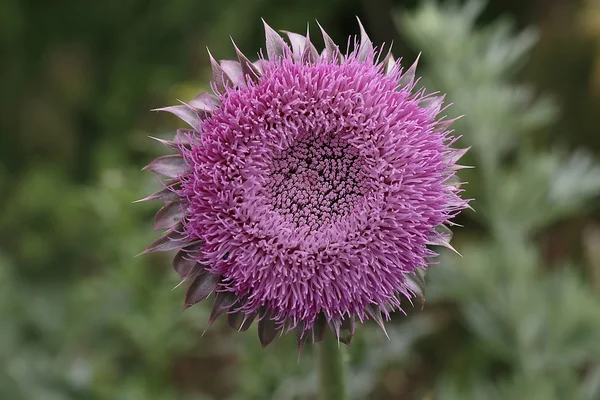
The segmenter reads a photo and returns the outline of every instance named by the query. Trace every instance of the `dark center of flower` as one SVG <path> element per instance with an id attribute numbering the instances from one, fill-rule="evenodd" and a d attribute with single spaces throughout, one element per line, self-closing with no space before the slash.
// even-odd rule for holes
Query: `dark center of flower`
<path id="1" fill-rule="evenodd" d="M 367 191 L 363 184 L 362 160 L 356 149 L 343 140 L 331 135 L 323 136 L 308 136 L 298 140 L 291 146 L 272 158 L 269 178 L 265 186 L 266 198 L 275 210 L 299 227 L 307 226 L 312 230 L 318 229 L 322 226 L 334 222 L 341 217 L 349 215 L 353 209 L 364 197 Z"/>

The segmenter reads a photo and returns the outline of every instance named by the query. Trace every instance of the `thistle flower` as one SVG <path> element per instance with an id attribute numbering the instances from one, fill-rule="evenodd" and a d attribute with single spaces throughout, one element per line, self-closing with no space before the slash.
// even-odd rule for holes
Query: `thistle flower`
<path id="1" fill-rule="evenodd" d="M 451 219 L 465 207 L 455 175 L 457 160 L 467 151 L 449 148 L 455 140 L 449 130 L 452 120 L 439 119 L 444 98 L 416 90 L 415 64 L 406 70 L 391 56 L 375 49 L 359 21 L 361 36 L 354 44 L 354 50 L 343 53 L 321 27 L 325 48 L 320 54 L 307 36 L 285 31 L 291 45 L 265 23 L 267 56 L 253 63 L 234 46 L 239 60 L 218 62 L 209 54 L 213 72 L 212 93 L 202 93 L 188 103 L 162 108 L 184 120 L 192 129 L 180 129 L 172 141 L 158 140 L 177 153 L 157 158 L 145 168 L 165 177 L 164 188 L 144 199 L 165 202 L 155 217 L 155 229 L 167 231 L 144 252 L 178 250 L 172 264 L 184 283 L 189 283 L 185 299 L 186 308 L 215 294 L 209 324 L 225 313 L 232 329 L 246 330 L 257 317 L 259 338 L 264 347 L 279 333 L 296 330 L 299 345 L 320 340 L 328 325 L 341 342 L 350 343 L 356 320 L 374 319 L 382 328 L 393 310 L 401 310 L 401 300 L 422 296 L 422 274 L 436 254 L 428 245 L 449 246 Z"/>

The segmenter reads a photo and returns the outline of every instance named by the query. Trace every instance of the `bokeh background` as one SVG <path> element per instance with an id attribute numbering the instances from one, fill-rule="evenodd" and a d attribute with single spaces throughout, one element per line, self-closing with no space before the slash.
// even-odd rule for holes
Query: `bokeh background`
<path id="1" fill-rule="evenodd" d="M 405 0 L 310 0 L 285 2 L 277 0 L 128 0 L 80 1 L 4 0 L 0 6 L 0 81 L 0 400 L 30 400 L 311 399 L 316 397 L 314 363 L 310 347 L 297 359 L 294 337 L 283 337 L 262 351 L 254 330 L 235 334 L 220 320 L 202 335 L 210 307 L 203 304 L 181 312 L 184 288 L 171 290 L 178 281 L 167 254 L 133 257 L 158 235 L 152 231 L 152 216 L 159 205 L 130 203 L 159 188 L 157 180 L 139 169 L 164 151 L 148 136 L 169 137 L 179 125 L 173 116 L 148 111 L 206 91 L 210 75 L 206 46 L 218 59 L 234 58 L 229 34 L 246 54 L 255 54 L 263 43 L 262 16 L 275 28 L 303 32 L 309 20 L 315 41 L 321 44 L 315 18 L 344 49 L 348 36 L 358 32 L 355 16 L 360 16 L 375 44 L 394 42 L 394 52 L 411 64 L 421 51 L 422 85 L 447 93 L 448 117 L 465 115 L 456 125 L 463 146 L 473 146 L 465 161 L 477 168 L 460 171 L 475 210 L 462 214 L 453 244 L 464 257 L 445 252 L 427 275 L 427 303 L 406 306 L 407 316 L 397 312 L 389 326 L 390 340 L 372 323 L 361 326 L 346 353 L 353 399 L 600 399 L 600 131 L 600 0 L 491 0 L 487 3 Z"/>

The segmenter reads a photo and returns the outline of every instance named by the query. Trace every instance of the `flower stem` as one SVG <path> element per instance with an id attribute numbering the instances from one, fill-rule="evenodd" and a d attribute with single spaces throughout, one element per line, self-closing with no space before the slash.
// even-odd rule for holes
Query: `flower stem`
<path id="1" fill-rule="evenodd" d="M 323 341 L 316 345 L 317 359 L 319 379 L 319 400 L 347 400 L 347 393 L 345 383 L 343 352 L 336 337 L 328 332 L 327 332 Z"/>

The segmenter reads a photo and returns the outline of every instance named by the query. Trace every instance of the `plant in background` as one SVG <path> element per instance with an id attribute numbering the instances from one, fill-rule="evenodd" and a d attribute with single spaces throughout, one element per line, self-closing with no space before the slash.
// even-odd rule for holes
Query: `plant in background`
<path id="1" fill-rule="evenodd" d="M 477 198 L 477 218 L 489 234 L 461 247 L 464 257 L 459 264 L 449 258 L 444 260 L 444 268 L 436 268 L 429 276 L 429 299 L 435 304 L 455 304 L 460 312 L 454 317 L 463 324 L 467 334 L 462 331 L 461 340 L 440 356 L 436 366 L 442 370 L 435 396 L 440 399 L 600 399 L 600 319 L 598 299 L 581 280 L 570 262 L 554 261 L 553 272 L 544 271 L 545 263 L 538 249 L 540 233 L 556 222 L 582 210 L 594 196 L 600 195 L 600 167 L 583 151 L 568 156 L 565 151 L 538 150 L 530 138 L 522 134 L 549 124 L 557 110 L 547 98 L 537 99 L 528 88 L 510 83 L 510 78 L 535 42 L 535 35 L 529 29 L 515 36 L 506 22 L 497 23 L 478 29 L 475 22 L 483 7 L 483 2 L 471 1 L 462 6 L 425 3 L 417 11 L 400 16 L 397 23 L 416 48 L 423 49 L 428 68 L 425 73 L 431 86 L 444 91 L 456 105 L 451 111 L 466 115 L 457 124 L 477 166 L 466 178 L 470 183 L 469 194 Z M 449 339 L 448 331 L 442 331 L 437 339 L 440 344 Z"/>
<path id="2" fill-rule="evenodd" d="M 299 350 L 306 341 L 320 342 L 329 324 L 337 339 L 349 344 L 356 320 L 374 319 L 382 328 L 391 311 L 401 309 L 400 299 L 422 294 L 422 273 L 436 255 L 427 245 L 449 246 L 451 219 L 467 206 L 455 175 L 458 160 L 466 151 L 450 148 L 455 141 L 449 128 L 453 121 L 438 117 L 443 109 L 443 96 L 426 95 L 424 90 L 416 90 L 415 65 L 404 71 L 389 53 L 380 61 L 383 51 L 376 51 L 361 25 L 361 39 L 352 52 L 343 53 L 322 29 L 325 49 L 319 54 L 308 36 L 287 32 L 291 47 L 265 23 L 267 57 L 253 63 L 236 48 L 238 61 L 216 61 L 211 57 L 213 74 L 212 93 L 202 93 L 188 103 L 161 109 L 175 114 L 193 128 L 179 131 L 173 141 L 160 141 L 177 153 L 157 158 L 145 168 L 167 178 L 164 188 L 143 200 L 160 200 L 166 204 L 156 215 L 155 228 L 168 230 L 144 252 L 178 250 L 173 263 L 183 282 L 190 282 L 185 299 L 186 308 L 215 294 L 209 324 L 225 313 L 231 327 L 243 331 L 258 317 L 258 335 L 264 347 L 280 332 L 296 331 Z M 324 372 L 340 369 L 336 346 L 327 345 L 320 358 Z"/>

